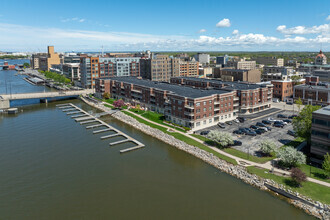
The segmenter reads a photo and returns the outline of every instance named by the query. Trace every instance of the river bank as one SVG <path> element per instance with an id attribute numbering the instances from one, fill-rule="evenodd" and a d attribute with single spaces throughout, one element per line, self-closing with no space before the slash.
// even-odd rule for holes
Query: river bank
<path id="1" fill-rule="evenodd" d="M 119 111 L 111 115 L 115 118 L 145 133 L 166 143 L 190 154 L 196 157 L 213 166 L 221 171 L 231 175 L 255 187 L 265 191 L 270 191 L 266 185 L 269 185 L 276 188 L 284 191 L 302 200 L 287 199 L 287 201 L 297 207 L 303 209 L 307 213 L 316 217 L 320 219 L 330 219 L 330 206 L 311 199 L 297 193 L 294 194 L 291 190 L 286 189 L 283 185 L 279 184 L 272 180 L 262 178 L 254 174 L 251 174 L 247 172 L 246 168 L 239 165 L 233 165 L 215 156 L 211 153 L 205 151 L 196 147 L 192 146 L 169 135 L 157 129 L 151 127 L 139 122 L 135 119 Z M 88 104 L 103 111 L 106 111 L 105 107 L 97 105 L 83 98 L 81 99 Z"/>

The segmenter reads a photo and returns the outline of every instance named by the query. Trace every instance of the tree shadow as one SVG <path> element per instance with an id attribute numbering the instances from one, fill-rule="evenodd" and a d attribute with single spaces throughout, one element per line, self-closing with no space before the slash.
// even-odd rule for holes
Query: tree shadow
<path id="1" fill-rule="evenodd" d="M 291 187 L 295 188 L 299 188 L 301 185 L 295 181 L 291 179 L 285 179 L 284 182 L 285 184 Z"/>
<path id="2" fill-rule="evenodd" d="M 313 175 L 318 178 L 326 180 L 328 177 L 327 175 L 323 173 L 313 172 L 312 173 Z"/>

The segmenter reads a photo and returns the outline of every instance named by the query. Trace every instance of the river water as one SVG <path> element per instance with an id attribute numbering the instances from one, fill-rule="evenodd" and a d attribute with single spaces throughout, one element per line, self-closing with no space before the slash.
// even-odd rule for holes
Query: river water
<path id="1" fill-rule="evenodd" d="M 109 146 L 110 140 L 99 140 L 105 133 L 95 135 L 63 112 L 54 105 L 61 103 L 71 102 L 87 111 L 94 112 L 98 111 L 77 100 L 70 100 L 53 103 L 29 105 L 21 108 L 22 112 L 16 115 L 0 115 L 0 219 L 282 219 L 313 219 L 307 214 L 284 201 L 244 183 L 237 179 L 220 171 L 188 154 L 168 145 L 110 117 L 102 117 L 103 120 L 146 145 L 145 148 L 120 155 L 119 150 L 126 148 L 129 144 Z M 12 83 L 21 85 L 30 89 L 30 85 L 18 76 L 12 76 Z M 40 87 L 34 86 L 28 91 L 39 91 Z M 0 76 L 6 73 L 15 75 L 7 71 L 0 71 Z M 1 87 L 5 84 L 1 83 L 0 91 L 5 91 Z"/>

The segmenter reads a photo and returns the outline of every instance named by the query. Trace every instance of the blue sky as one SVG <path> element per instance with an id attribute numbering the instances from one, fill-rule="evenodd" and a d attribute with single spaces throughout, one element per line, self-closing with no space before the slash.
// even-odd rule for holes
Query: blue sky
<path id="1" fill-rule="evenodd" d="M 102 45 L 108 51 L 130 51 L 150 49 L 156 51 L 187 50 L 186 51 L 196 50 L 239 51 L 283 50 L 290 51 L 311 51 L 321 49 L 330 50 L 330 0 L 308 1 L 303 0 L 297 1 L 293 0 L 245 1 L 241 0 L 231 1 L 201 1 L 177 1 L 129 1 L 82 1 L 32 1 L 2 0 L 0 14 L 0 51 L 45 51 L 47 45 L 54 45 L 57 51 L 99 51 Z"/>

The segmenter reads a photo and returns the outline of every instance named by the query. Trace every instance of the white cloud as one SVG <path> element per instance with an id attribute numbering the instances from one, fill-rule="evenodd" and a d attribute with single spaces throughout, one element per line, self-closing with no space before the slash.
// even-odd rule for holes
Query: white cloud
<path id="1" fill-rule="evenodd" d="M 216 24 L 216 27 L 230 27 L 231 25 L 230 20 L 226 18 L 223 19 Z"/>
<path id="2" fill-rule="evenodd" d="M 120 51 L 147 50 L 147 49 L 160 51 L 181 50 L 261 50 L 317 50 L 321 42 L 324 50 L 330 50 L 330 35 L 320 34 L 318 36 L 309 38 L 300 36 L 292 36 L 288 35 L 281 38 L 254 33 L 242 34 L 234 34 L 227 37 L 222 36 L 216 37 L 203 35 L 196 38 L 180 35 L 154 35 L 137 33 L 97 31 L 93 31 L 51 28 L 43 28 L 19 25 L 0 23 L 0 39 L 0 47 L 2 50 L 31 51 L 45 50 L 47 45 L 55 45 L 57 51 L 98 51 L 101 45 L 111 49 Z"/>
<path id="3" fill-rule="evenodd" d="M 207 31 L 206 29 L 201 29 L 197 32 L 199 33 L 203 33 Z"/>
<path id="4" fill-rule="evenodd" d="M 281 33 L 284 34 L 290 35 L 291 34 L 301 34 L 299 35 L 305 34 L 309 34 L 326 33 L 330 33 L 330 25 L 328 24 L 323 24 L 323 25 L 308 27 L 302 26 L 298 26 L 290 28 L 287 28 L 286 25 L 282 25 L 278 26 L 276 30 Z"/>
<path id="5" fill-rule="evenodd" d="M 237 30 L 235 30 L 231 33 L 234 35 L 240 34 L 239 33 L 239 31 Z"/>
<path id="6" fill-rule="evenodd" d="M 330 21 L 330 15 L 328 15 L 326 19 L 328 21 Z"/>
<path id="7" fill-rule="evenodd" d="M 85 21 L 87 20 L 83 18 L 73 17 L 74 18 L 69 18 L 61 19 L 61 22 L 65 22 L 64 23 L 73 21 L 77 22 L 81 22 L 80 23 Z"/>

